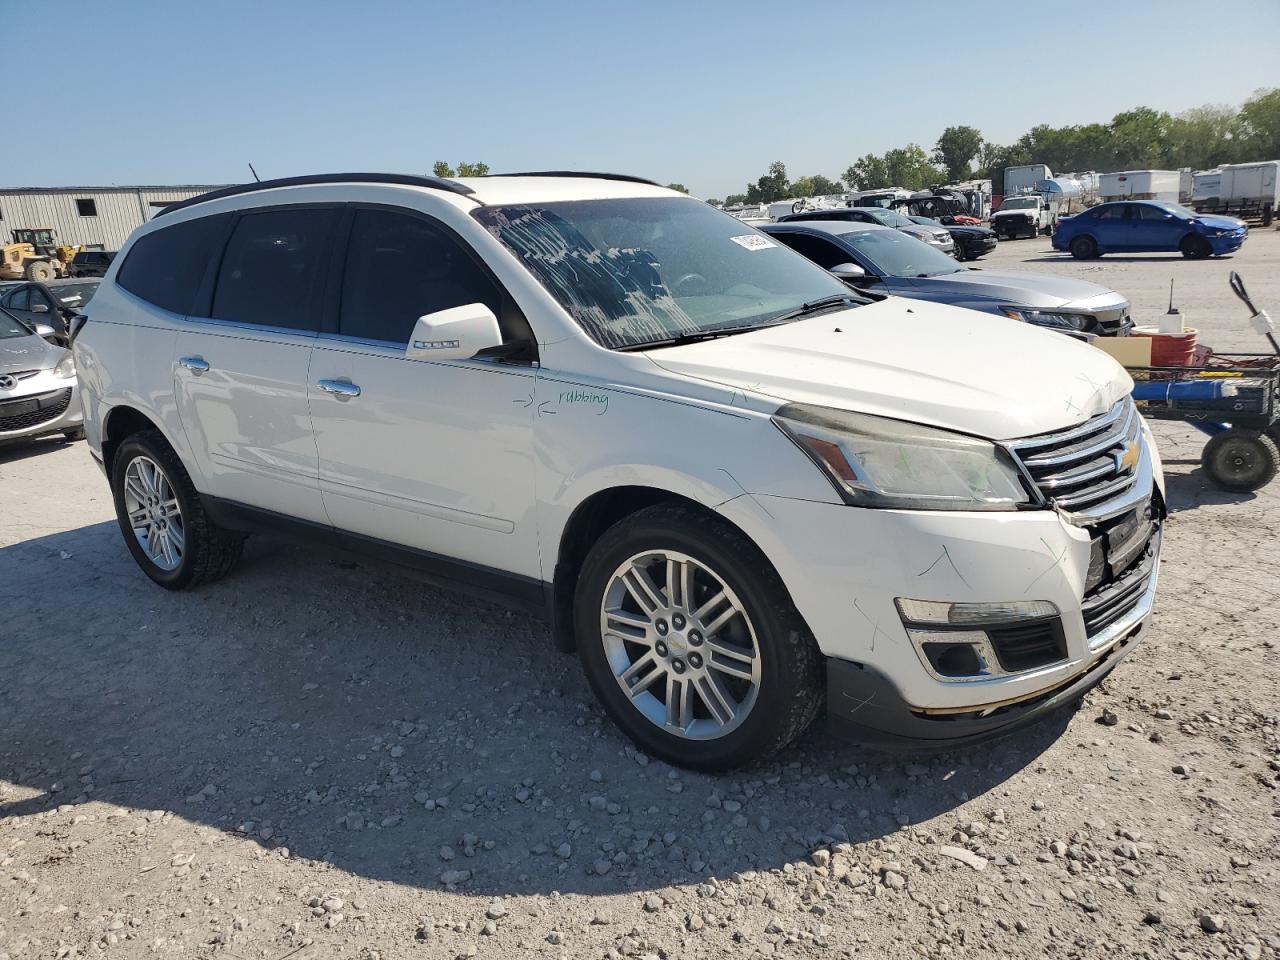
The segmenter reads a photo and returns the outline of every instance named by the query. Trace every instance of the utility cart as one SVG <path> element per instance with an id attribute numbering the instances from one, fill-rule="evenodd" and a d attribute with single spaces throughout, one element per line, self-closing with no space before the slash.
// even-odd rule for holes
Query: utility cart
<path id="1" fill-rule="evenodd" d="M 1148 366 L 1127 368 L 1136 382 L 1132 394 L 1142 414 L 1151 419 L 1183 421 L 1210 436 L 1201 455 L 1201 466 L 1212 483 L 1226 490 L 1244 492 L 1256 490 L 1272 481 L 1280 468 L 1280 426 L 1277 422 L 1280 417 L 1280 344 L 1267 313 L 1255 309 L 1238 274 L 1231 273 L 1231 289 L 1249 307 L 1254 327 L 1268 339 L 1274 352 L 1267 354 L 1217 354 L 1205 349 L 1192 366 Z"/>

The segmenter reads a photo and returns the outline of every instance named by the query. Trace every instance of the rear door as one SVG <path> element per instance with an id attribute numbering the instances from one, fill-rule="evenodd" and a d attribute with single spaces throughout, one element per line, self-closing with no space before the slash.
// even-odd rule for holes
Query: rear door
<path id="1" fill-rule="evenodd" d="M 179 337 L 175 357 L 175 395 L 188 442 L 205 476 L 210 495 L 317 523 L 327 523 L 317 478 L 317 455 L 307 404 L 308 369 L 318 329 L 326 268 L 342 207 L 303 205 L 244 211 L 231 218 L 215 265 Z"/>
<path id="2" fill-rule="evenodd" d="M 483 301 L 498 315 L 506 341 L 532 337 L 518 308 L 472 249 L 448 227 L 425 214 L 395 207 L 352 207 L 344 262 L 339 265 L 340 289 L 334 296 L 334 315 L 316 344 L 311 367 L 309 403 L 319 460 L 320 483 L 328 516 L 339 529 L 495 570 L 536 578 L 540 576 L 534 508 L 533 422 L 537 412 L 533 364 L 478 358 L 442 361 L 409 359 L 405 352 L 417 317 L 452 307 Z"/>
<path id="3" fill-rule="evenodd" d="M 1100 246 L 1110 251 L 1127 250 L 1131 249 L 1135 239 L 1131 231 L 1134 225 L 1129 216 L 1130 206 L 1126 204 L 1111 204 L 1099 208 L 1097 213 L 1093 231 Z"/>

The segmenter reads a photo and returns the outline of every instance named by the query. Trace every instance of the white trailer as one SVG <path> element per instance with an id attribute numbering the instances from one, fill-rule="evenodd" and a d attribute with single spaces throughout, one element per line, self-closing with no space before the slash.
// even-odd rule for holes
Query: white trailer
<path id="1" fill-rule="evenodd" d="M 1181 185 L 1181 173 L 1177 170 L 1131 170 L 1099 175 L 1099 196 L 1102 201 L 1127 200 L 1153 200 L 1178 204 Z"/>
<path id="2" fill-rule="evenodd" d="M 1214 185 L 1206 174 L 1204 180 L 1193 194 L 1193 203 L 1197 212 L 1229 215 L 1245 218 L 1259 218 L 1264 226 L 1269 226 L 1280 203 L 1280 160 L 1250 163 L 1222 165 L 1216 172 L 1218 178 L 1216 191 L 1210 190 Z"/>
<path id="3" fill-rule="evenodd" d="M 1053 179 L 1053 174 L 1046 164 L 1032 164 L 1028 165 L 1007 167 L 1004 172 L 1004 198 L 1039 191 L 1041 182 Z"/>

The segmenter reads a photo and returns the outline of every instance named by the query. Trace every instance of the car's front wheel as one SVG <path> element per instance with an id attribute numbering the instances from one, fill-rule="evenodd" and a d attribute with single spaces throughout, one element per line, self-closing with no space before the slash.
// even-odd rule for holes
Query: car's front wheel
<path id="1" fill-rule="evenodd" d="M 822 704 L 821 656 L 772 565 L 744 535 L 721 519 L 681 505 L 655 505 L 627 517 L 605 532 L 589 552 L 579 576 L 575 597 L 575 638 L 588 680 L 609 715 L 642 749 L 675 765 L 706 770 L 726 769 L 760 759 L 793 741 L 806 729 Z"/>
<path id="2" fill-rule="evenodd" d="M 1193 233 L 1185 237 L 1180 245 L 1180 251 L 1185 258 L 1192 259 L 1205 259 L 1211 256 L 1213 251 L 1210 243 L 1205 237 Z"/>
<path id="3" fill-rule="evenodd" d="M 129 436 L 116 452 L 112 465 L 112 490 L 118 522 L 128 548 L 143 571 L 157 584 L 175 591 L 221 578 L 237 563 L 242 550 L 243 536 L 217 527 L 207 514 L 180 459 L 158 431 L 150 430 Z"/>

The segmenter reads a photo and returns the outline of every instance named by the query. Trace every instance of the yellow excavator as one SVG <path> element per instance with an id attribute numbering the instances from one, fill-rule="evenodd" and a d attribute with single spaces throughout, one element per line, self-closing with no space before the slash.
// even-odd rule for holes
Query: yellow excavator
<path id="1" fill-rule="evenodd" d="M 0 280 L 29 280 L 44 281 L 58 277 L 66 277 L 69 273 L 69 266 L 77 251 L 77 247 L 57 243 L 55 231 L 51 228 L 27 228 L 12 231 L 12 243 L 0 247 Z"/>

